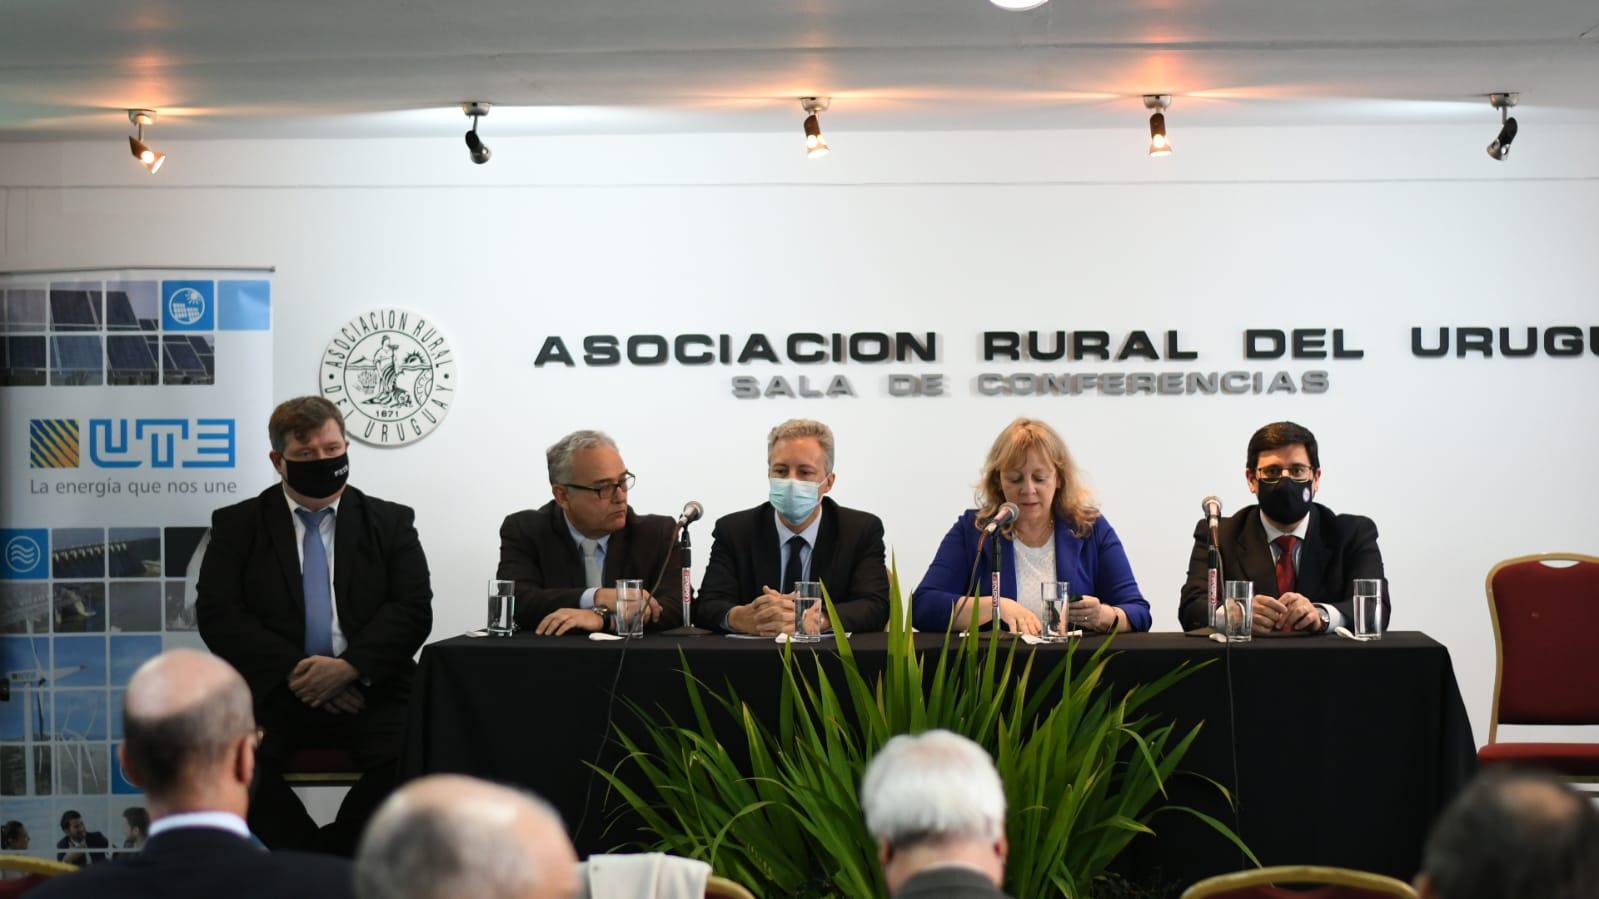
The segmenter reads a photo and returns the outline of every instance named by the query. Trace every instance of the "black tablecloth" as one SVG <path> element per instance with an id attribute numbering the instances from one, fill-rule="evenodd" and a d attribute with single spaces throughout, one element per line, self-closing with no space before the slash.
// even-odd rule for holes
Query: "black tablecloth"
<path id="1" fill-rule="evenodd" d="M 1217 660 L 1150 703 L 1148 710 L 1204 727 L 1180 767 L 1224 783 L 1240 799 L 1236 814 L 1196 777 L 1173 781 L 1171 802 L 1193 805 L 1234 825 L 1264 864 L 1334 864 L 1410 879 L 1417 869 L 1424 840 L 1434 816 L 1476 770 L 1473 737 L 1446 648 L 1420 633 L 1392 633 L 1379 643 L 1359 643 L 1335 638 L 1259 639 L 1231 650 L 1231 699 L 1222 645 L 1177 634 L 1121 635 L 1107 673 L 1113 687 L 1147 682 L 1185 661 Z M 774 718 L 780 693 L 781 647 L 770 641 L 653 636 L 628 644 L 624 661 L 622 643 L 523 635 L 507 638 L 455 638 L 428 645 L 422 654 L 402 769 L 405 776 L 454 771 L 526 786 L 551 801 L 564 814 L 580 853 L 603 851 L 618 842 L 598 807 L 607 787 L 582 763 L 598 759 L 609 767 L 619 756 L 605 726 L 612 682 L 622 697 L 688 721 L 678 650 L 685 649 L 693 673 L 712 688 L 731 682 L 759 717 Z M 1173 883 L 1240 868 L 1239 852 L 1190 816 L 1169 812 L 1153 821 L 1157 836 L 1136 840 L 1116 866 L 1136 876 L 1158 869 Z M 864 634 L 851 638 L 863 671 L 875 676 L 886 658 L 886 634 Z M 1061 646 L 1039 646 L 1037 666 L 1065 659 Z M 614 720 L 626 726 L 637 721 L 624 704 L 614 705 Z M 917 635 L 918 649 L 936 651 L 942 636 Z M 1093 649 L 1102 638 L 1088 638 L 1082 649 Z"/>

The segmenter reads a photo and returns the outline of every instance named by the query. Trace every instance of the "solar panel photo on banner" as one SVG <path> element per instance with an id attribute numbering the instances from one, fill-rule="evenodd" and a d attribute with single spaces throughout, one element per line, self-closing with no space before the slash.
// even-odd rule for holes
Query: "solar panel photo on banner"
<path id="1" fill-rule="evenodd" d="M 45 290 L 35 288 L 23 289 L 14 288 L 4 292 L 4 305 L 3 324 L 0 324 L 0 330 L 15 332 L 33 332 L 44 331 L 46 326 L 45 307 Z"/>
<path id="2" fill-rule="evenodd" d="M 94 386 L 103 384 L 103 355 L 102 338 L 98 336 L 59 336 L 52 338 L 51 385 Z"/>
<path id="3" fill-rule="evenodd" d="M 206 372 L 208 377 L 214 380 L 215 374 L 215 358 L 213 344 L 213 338 L 208 336 L 188 335 L 188 341 L 195 352 Z"/>
<path id="4" fill-rule="evenodd" d="M 52 331 L 94 331 L 100 328 L 100 295 L 98 291 L 76 290 L 50 290 L 50 301 Z"/>
<path id="5" fill-rule="evenodd" d="M 141 326 L 126 292 L 122 291 L 108 291 L 106 295 L 106 324 L 107 330 L 141 330 Z"/>
<path id="6" fill-rule="evenodd" d="M 212 377 L 187 339 L 182 336 L 166 336 L 164 340 L 164 384 L 208 384 L 213 383 Z"/>
<path id="7" fill-rule="evenodd" d="M 114 385 L 158 384 L 161 378 L 155 355 L 159 350 L 158 338 L 142 336 L 115 335 L 107 337 L 108 383 Z"/>
<path id="8" fill-rule="evenodd" d="M 4 364 L 0 371 L 0 386 L 44 386 L 46 382 L 46 346 L 44 337 L 12 337 L 4 339 Z"/>

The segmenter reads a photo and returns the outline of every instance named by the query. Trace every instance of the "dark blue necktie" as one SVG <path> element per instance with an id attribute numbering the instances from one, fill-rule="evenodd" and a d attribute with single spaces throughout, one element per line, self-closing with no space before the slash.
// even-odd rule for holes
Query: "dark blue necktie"
<path id="1" fill-rule="evenodd" d="M 801 554 L 806 545 L 806 540 L 802 536 L 794 535 L 787 542 L 788 553 L 782 577 L 781 592 L 786 594 L 794 592 L 796 583 L 803 579 L 803 562 Z"/>
<path id="2" fill-rule="evenodd" d="M 308 655 L 332 656 L 332 617 L 333 611 L 327 553 L 320 534 L 320 526 L 323 519 L 334 514 L 330 507 L 314 512 L 302 509 L 294 510 L 304 525 L 302 576 L 305 600 L 305 650 Z"/>

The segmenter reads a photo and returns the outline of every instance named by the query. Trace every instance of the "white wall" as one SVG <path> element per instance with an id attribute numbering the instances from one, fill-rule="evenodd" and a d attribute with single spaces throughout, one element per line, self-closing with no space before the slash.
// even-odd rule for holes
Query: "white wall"
<path id="1" fill-rule="evenodd" d="M 837 500 L 881 514 L 908 590 L 969 496 L 983 452 L 1013 415 L 1041 415 L 1061 429 L 1127 547 L 1159 629 L 1176 629 L 1175 608 L 1200 497 L 1216 491 L 1232 509 L 1248 501 L 1242 475 L 1245 440 L 1259 423 L 1289 417 L 1315 429 L 1323 445 L 1323 503 L 1377 519 L 1395 600 L 1394 628 L 1424 630 L 1448 644 L 1480 738 L 1485 736 L 1494 661 L 1482 580 L 1494 560 L 1555 548 L 1599 552 L 1599 481 L 1592 473 L 1599 353 L 1571 359 L 1415 359 L 1409 351 L 1410 327 L 1597 325 L 1599 128 L 1526 126 L 1509 163 L 1495 164 L 1482 153 L 1494 123 L 1475 128 L 1173 130 L 1176 157 L 1144 159 L 1141 131 L 832 135 L 834 156 L 809 164 L 794 134 L 493 140 L 494 162 L 474 168 L 457 140 L 174 144 L 162 175 L 149 179 L 112 139 L 96 144 L 0 144 L 0 270 L 129 264 L 277 266 L 275 391 L 280 398 L 313 390 L 319 355 L 341 321 L 376 305 L 408 306 L 440 322 L 459 355 L 459 400 L 439 431 L 405 450 L 354 449 L 355 481 L 365 490 L 414 505 L 434 574 L 437 639 L 477 626 L 503 515 L 546 501 L 542 448 L 573 427 L 606 428 L 640 477 L 635 507 L 665 513 L 696 497 L 716 516 L 763 500 L 763 434 L 777 420 L 801 414 L 826 419 L 839 435 Z M 532 359 L 544 335 L 562 334 L 574 350 L 585 334 L 938 331 L 939 364 L 535 369 Z M 979 371 L 1329 370 L 1332 388 L 1322 396 L 1071 397 L 1002 399 L 974 395 Z M 1194 363 L 980 363 L 982 329 L 1180 330 Z M 1244 362 L 1245 327 L 1343 327 L 1360 361 Z M 727 385 L 734 374 L 849 375 L 859 399 L 735 400 Z M 889 372 L 942 372 L 952 396 L 917 400 L 886 398 Z M 710 529 L 696 532 L 702 564 Z"/>

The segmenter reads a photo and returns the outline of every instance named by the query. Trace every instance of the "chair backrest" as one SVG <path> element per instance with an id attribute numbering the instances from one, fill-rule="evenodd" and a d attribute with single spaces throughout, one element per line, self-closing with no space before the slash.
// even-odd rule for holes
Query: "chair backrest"
<path id="1" fill-rule="evenodd" d="M 1496 742 L 1498 724 L 1599 724 L 1599 691 L 1592 688 L 1599 679 L 1599 557 L 1569 553 L 1547 553 L 1504 560 L 1488 572 L 1485 585 L 1496 646 L 1496 673 L 1489 742 Z"/>
<path id="2" fill-rule="evenodd" d="M 1390 877 L 1343 868 L 1316 866 L 1281 866 L 1214 876 L 1196 883 L 1182 894 L 1182 899 L 1416 899 L 1417 894 L 1408 884 Z M 1316 889 L 1297 891 L 1285 889 L 1280 885 L 1313 885 Z"/>
<path id="3" fill-rule="evenodd" d="M 712 874 L 708 880 L 705 891 L 705 899 L 754 899 L 753 894 L 746 888 L 735 882 Z"/>

